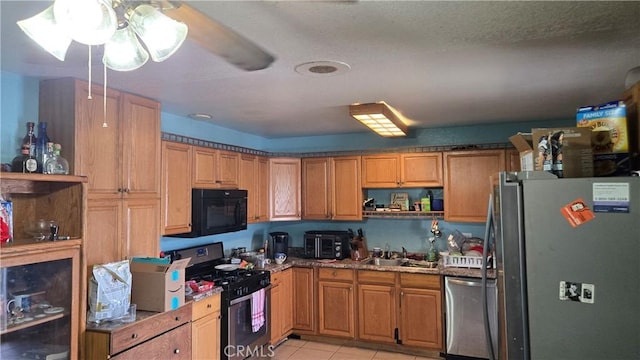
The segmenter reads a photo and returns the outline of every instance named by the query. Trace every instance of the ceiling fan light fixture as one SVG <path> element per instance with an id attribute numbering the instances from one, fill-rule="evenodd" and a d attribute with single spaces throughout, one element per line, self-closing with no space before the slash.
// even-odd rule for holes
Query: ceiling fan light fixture
<path id="1" fill-rule="evenodd" d="M 30 18 L 18 21 L 17 24 L 21 29 L 25 33 L 35 42 L 40 46 L 59 60 L 64 61 L 68 49 L 72 40 L 56 22 L 54 15 L 53 5 L 52 5 L 40 13 Z"/>
<path id="2" fill-rule="evenodd" d="M 129 24 L 141 39 L 149 52 L 153 61 L 160 62 L 164 61 L 177 51 L 186 38 L 188 31 L 188 27 L 184 23 L 171 19 L 150 5 L 142 4 L 129 12 Z"/>
<path id="3" fill-rule="evenodd" d="M 131 27 L 126 25 L 122 28 L 117 30 L 111 39 L 105 43 L 104 48 L 103 63 L 110 69 L 118 71 L 131 71 L 139 68 L 145 64 L 149 59 L 149 55 L 140 43 Z"/>
<path id="4" fill-rule="evenodd" d="M 402 121 L 393 108 L 384 102 L 377 102 L 379 103 L 356 104 L 349 105 L 350 115 L 364 125 L 382 137 L 403 137 L 407 135 L 408 131 L 408 126 Z"/>
<path id="5" fill-rule="evenodd" d="M 117 17 L 115 11 L 112 6 L 112 0 L 55 0 L 53 8 L 56 23 L 61 26 L 71 39 L 86 45 L 97 45 L 106 43 L 114 34 L 117 28 Z"/>

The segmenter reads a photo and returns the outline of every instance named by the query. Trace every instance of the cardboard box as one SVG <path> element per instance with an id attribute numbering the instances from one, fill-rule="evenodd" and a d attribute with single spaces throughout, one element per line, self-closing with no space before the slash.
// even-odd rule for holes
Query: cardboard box
<path id="1" fill-rule="evenodd" d="M 631 173 L 631 168 L 630 153 L 613 153 L 609 154 L 593 154 L 594 168 L 594 176 L 598 177 L 615 176 L 629 176 Z"/>
<path id="2" fill-rule="evenodd" d="M 534 151 L 531 133 L 518 133 L 508 138 L 518 151 L 520 156 L 520 167 L 519 171 L 534 171 Z"/>
<path id="3" fill-rule="evenodd" d="M 132 274 L 131 303 L 136 304 L 138 310 L 142 310 L 160 312 L 177 309 L 184 304 L 185 296 L 185 269 L 189 263 L 190 258 L 177 260 L 170 264 L 160 262 L 164 259 L 157 259 L 157 262 L 151 261 L 141 261 L 134 258 L 130 264 L 130 269 Z"/>
<path id="4" fill-rule="evenodd" d="M 534 157 L 534 170 L 550 171 L 560 178 L 565 177 L 589 177 L 593 176 L 593 155 L 591 141 L 591 129 L 587 128 L 571 127 L 567 128 L 540 128 L 532 129 L 532 138 L 538 150 Z"/>

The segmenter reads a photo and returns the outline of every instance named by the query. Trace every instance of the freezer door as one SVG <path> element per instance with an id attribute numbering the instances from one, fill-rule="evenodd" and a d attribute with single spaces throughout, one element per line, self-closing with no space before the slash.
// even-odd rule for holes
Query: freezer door
<path id="1" fill-rule="evenodd" d="M 640 359 L 640 221 L 640 179 L 635 177 L 528 180 L 521 182 L 524 208 L 524 251 L 526 259 L 526 286 L 529 326 L 529 342 L 531 359 Z M 620 197 L 628 206 L 628 213 L 593 213 L 594 218 L 574 228 L 561 212 L 564 207 L 578 202 L 593 210 L 595 198 L 606 196 L 609 190 L 613 197 Z M 590 215 L 585 211 L 584 219 Z"/>

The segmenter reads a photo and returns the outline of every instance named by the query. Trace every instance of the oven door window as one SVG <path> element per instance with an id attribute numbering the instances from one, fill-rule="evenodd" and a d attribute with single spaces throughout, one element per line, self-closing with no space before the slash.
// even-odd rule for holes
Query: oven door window
<path id="1" fill-rule="evenodd" d="M 269 317 L 270 289 L 265 289 L 265 300 L 263 306 L 263 310 L 265 318 L 265 322 L 258 330 L 254 332 L 252 326 L 252 296 L 248 295 L 238 299 L 232 300 L 228 312 L 229 345 L 249 347 L 265 345 L 268 341 L 270 336 L 270 321 Z"/>

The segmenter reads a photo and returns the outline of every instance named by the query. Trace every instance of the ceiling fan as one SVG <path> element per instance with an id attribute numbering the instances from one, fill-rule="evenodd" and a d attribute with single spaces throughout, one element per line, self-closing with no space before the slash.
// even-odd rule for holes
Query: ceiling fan
<path id="1" fill-rule="evenodd" d="M 275 60 L 273 56 L 253 42 L 182 1 L 158 0 L 94 0 L 90 3 L 83 0 L 55 0 L 51 6 L 32 18 L 18 21 L 18 25 L 38 44 L 59 60 L 63 61 L 72 39 L 81 44 L 92 45 L 105 45 L 97 47 L 106 54 L 106 47 L 110 46 L 109 59 L 104 63 L 113 70 L 128 71 L 143 65 L 149 57 L 139 43 L 144 43 L 154 61 L 163 61 L 179 48 L 184 36 L 198 46 L 245 71 L 254 71 L 266 68 Z M 122 59 L 124 55 L 129 60 L 116 66 L 112 59 Z M 159 46 L 158 40 L 164 43 Z M 139 36 L 141 41 L 134 39 Z M 88 49 L 93 52 L 91 45 Z"/>
<path id="2" fill-rule="evenodd" d="M 151 5 L 159 8 L 166 15 L 187 25 L 189 29 L 187 38 L 210 52 L 223 58 L 230 63 L 243 70 L 252 71 L 263 69 L 269 66 L 276 59 L 259 46 L 231 29 L 219 23 L 182 1 L 156 0 L 150 0 Z"/>

